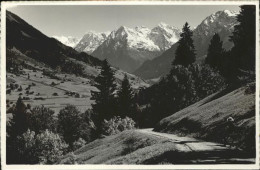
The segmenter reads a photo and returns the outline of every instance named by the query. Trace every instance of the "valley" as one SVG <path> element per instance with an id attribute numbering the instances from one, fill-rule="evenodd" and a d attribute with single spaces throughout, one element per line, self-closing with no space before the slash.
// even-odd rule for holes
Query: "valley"
<path id="1" fill-rule="evenodd" d="M 162 22 L 150 28 L 144 26 L 128 27 L 123 25 L 106 32 L 86 31 L 81 39 L 70 36 L 55 36 L 49 37 L 12 12 L 6 11 L 6 118 L 7 122 L 6 141 L 6 156 L 7 164 L 71 164 L 148 165 L 241 164 L 255 165 L 256 159 L 256 88 L 255 55 L 252 51 L 255 47 L 253 27 L 255 23 L 255 6 L 242 5 L 239 13 L 224 9 L 219 10 L 204 18 L 197 27 L 192 27 L 185 21 L 182 29 L 166 24 Z M 239 17 L 248 18 L 240 21 Z"/>

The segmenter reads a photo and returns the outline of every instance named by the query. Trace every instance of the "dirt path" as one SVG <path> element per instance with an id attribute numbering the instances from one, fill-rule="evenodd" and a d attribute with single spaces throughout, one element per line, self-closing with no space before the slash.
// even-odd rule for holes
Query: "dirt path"
<path id="1" fill-rule="evenodd" d="M 227 147 L 222 144 L 212 142 L 208 142 L 200 140 L 190 137 L 182 137 L 172 134 L 163 133 L 157 132 L 152 131 L 152 129 L 139 129 L 138 131 L 146 134 L 156 136 L 162 138 L 166 138 L 174 143 L 178 144 L 182 144 L 186 146 L 189 150 L 189 152 L 185 152 L 178 151 L 173 153 L 169 153 L 163 157 L 170 157 L 176 159 L 171 161 L 178 164 L 180 163 L 191 164 L 197 163 L 202 164 L 228 163 L 242 163 L 249 164 L 254 163 L 255 159 L 249 157 L 241 151 Z"/>
<path id="2" fill-rule="evenodd" d="M 140 129 L 139 131 L 143 133 L 149 134 L 160 137 L 166 138 L 170 140 L 175 143 L 179 144 L 183 144 L 190 148 L 190 150 L 194 151 L 217 150 L 229 150 L 229 148 L 224 146 L 224 145 L 216 143 L 211 142 L 207 142 L 199 140 L 194 138 L 188 137 L 182 137 L 172 134 L 163 133 L 157 132 L 152 131 L 152 129 Z"/>

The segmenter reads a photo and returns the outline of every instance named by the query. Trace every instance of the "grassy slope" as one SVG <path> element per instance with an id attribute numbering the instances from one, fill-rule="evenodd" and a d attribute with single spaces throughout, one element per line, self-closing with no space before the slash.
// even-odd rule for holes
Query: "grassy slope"
<path id="1" fill-rule="evenodd" d="M 74 163 L 83 164 L 206 164 L 214 164 L 219 163 L 223 164 L 240 163 L 250 164 L 255 161 L 253 157 L 249 156 L 238 150 L 229 148 L 217 143 L 208 142 L 202 141 L 187 137 L 177 137 L 179 136 L 163 133 L 153 132 L 149 129 L 143 129 L 137 130 L 126 131 L 116 135 L 106 137 L 102 139 L 98 139 L 88 144 L 77 150 L 72 155 L 71 153 L 61 158 L 61 161 L 57 162 L 59 164 L 76 164 Z"/>
<path id="2" fill-rule="evenodd" d="M 72 104 L 76 106 L 80 111 L 84 111 L 90 108 L 93 102 L 94 101 L 90 100 L 91 94 L 91 90 L 98 90 L 93 86 L 94 78 L 100 73 L 100 68 L 88 65 L 83 62 L 74 60 L 74 62 L 80 63 L 84 67 L 84 71 L 85 75 L 89 75 L 84 77 L 76 76 L 74 74 L 58 73 L 55 74 L 59 79 L 52 78 L 43 74 L 43 70 L 53 71 L 49 66 L 43 63 L 29 57 L 25 55 L 18 50 L 14 48 L 10 50 L 9 49 L 7 57 L 13 57 L 18 64 L 24 62 L 33 68 L 38 71 L 33 71 L 33 69 L 23 69 L 24 74 L 16 75 L 11 73 L 7 73 L 7 84 L 14 83 L 22 86 L 23 90 L 21 91 L 13 90 L 11 94 L 7 94 L 7 98 L 10 102 L 6 109 L 8 109 L 13 106 L 17 100 L 21 92 L 23 97 L 29 97 L 29 100 L 24 100 L 25 104 L 30 104 L 34 107 L 44 105 L 44 106 L 53 109 L 57 113 L 68 104 Z M 141 79 L 133 75 L 127 73 L 133 88 L 137 90 L 140 87 L 145 87 L 149 85 Z M 125 72 L 115 69 L 115 75 L 118 86 L 119 85 L 124 76 Z M 26 89 L 29 85 L 33 83 L 37 85 L 31 87 L 30 92 L 34 91 L 34 94 L 26 95 Z M 67 92 L 75 92 L 81 95 L 77 98 L 77 97 L 64 94 Z M 45 100 L 35 100 L 35 98 L 38 98 L 41 97 Z M 53 81 L 56 85 L 54 86 L 50 85 Z M 53 93 L 57 93 L 59 96 L 53 96 Z M 28 79 L 28 74 L 30 75 L 30 79 Z M 36 93 L 40 93 L 38 97 Z"/>
<path id="3" fill-rule="evenodd" d="M 126 131 L 119 134 L 113 136 L 109 136 L 105 138 L 96 140 L 90 143 L 85 146 L 74 152 L 77 163 L 84 164 L 143 164 L 147 162 L 153 158 L 159 156 L 167 151 L 173 151 L 180 150 L 185 151 L 189 149 L 183 145 L 179 144 L 172 143 L 169 139 L 164 138 L 160 138 L 152 135 L 142 133 L 138 131 L 133 130 L 131 131 Z M 67 162 L 70 156 L 68 155 L 63 158 L 60 163 L 63 164 Z"/>
<path id="4" fill-rule="evenodd" d="M 172 115 L 161 120 L 154 130 L 156 131 L 170 133 L 176 133 L 184 135 L 188 135 L 205 139 L 215 141 L 221 143 L 223 139 L 223 135 L 227 133 L 226 129 L 227 123 L 227 118 L 231 116 L 234 118 L 235 130 L 234 130 L 236 142 L 239 142 L 240 147 L 245 145 L 253 147 L 254 138 L 255 134 L 254 130 L 255 128 L 255 93 L 248 94 L 247 95 L 245 91 L 250 88 L 246 87 L 241 88 L 233 91 L 223 96 L 221 93 L 214 94 L 184 109 Z"/>

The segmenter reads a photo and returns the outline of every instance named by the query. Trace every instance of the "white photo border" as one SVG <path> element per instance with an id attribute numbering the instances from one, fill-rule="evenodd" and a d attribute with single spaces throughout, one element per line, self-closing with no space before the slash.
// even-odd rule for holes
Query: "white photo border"
<path id="1" fill-rule="evenodd" d="M 51 170 L 53 169 L 58 170 L 67 169 L 71 170 L 75 169 L 79 170 L 84 169 L 139 169 L 259 169 L 259 112 L 259 61 L 259 4 L 258 0 L 247 0 L 242 1 L 238 0 L 234 1 L 182 1 L 138 1 L 132 0 L 134 1 L 33 1 L 1 2 L 1 159 L 2 169 L 5 170 L 19 169 L 20 170 L 24 169 L 28 170 L 32 169 L 43 170 Z M 72 165 L 6 165 L 6 9 L 12 7 L 21 5 L 87 5 L 256 5 L 256 102 L 256 143 L 256 157 L 255 164 L 232 164 L 198 165 L 194 164 L 190 165 L 106 165 L 102 164 Z"/>

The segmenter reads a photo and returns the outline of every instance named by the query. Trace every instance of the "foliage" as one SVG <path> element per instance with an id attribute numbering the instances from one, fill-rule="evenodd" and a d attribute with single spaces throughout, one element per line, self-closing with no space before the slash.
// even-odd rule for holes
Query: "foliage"
<path id="1" fill-rule="evenodd" d="M 66 61 L 61 67 L 61 71 L 68 73 L 71 73 L 77 75 L 75 76 L 83 75 L 84 73 L 84 67 L 80 64 L 76 63 L 72 61 Z"/>
<path id="2" fill-rule="evenodd" d="M 74 142 L 78 140 L 80 136 L 80 122 L 82 121 L 81 116 L 81 114 L 75 106 L 71 105 L 67 105 L 64 109 L 61 109 L 58 115 L 58 131 L 63 137 L 65 141 L 65 142 L 69 144 L 69 148 L 72 149 L 73 147 L 73 142 Z"/>
<path id="3" fill-rule="evenodd" d="M 146 107 L 143 111 L 142 116 L 140 119 L 142 126 L 149 127 L 153 127 L 156 123 L 162 119 L 200 100 L 209 95 L 222 89 L 226 87 L 224 79 L 217 70 L 213 69 L 207 65 L 192 64 L 191 66 L 185 67 L 180 65 L 174 66 L 169 74 L 165 77 L 160 80 L 160 82 L 142 91 L 142 95 L 145 100 Z"/>
<path id="4" fill-rule="evenodd" d="M 180 65 L 187 66 L 195 62 L 196 55 L 195 52 L 195 48 L 193 42 L 192 36 L 193 34 L 191 30 L 190 31 L 190 27 L 187 22 L 186 22 L 182 29 L 182 33 L 180 35 L 181 38 L 180 39 L 178 42 L 179 45 L 176 50 L 175 55 L 175 60 L 173 61 L 173 65 Z"/>
<path id="5" fill-rule="evenodd" d="M 63 155 L 68 145 L 64 143 L 58 134 L 52 133 L 51 131 L 47 130 L 37 135 L 36 135 L 34 131 L 27 130 L 24 134 L 18 137 L 18 141 L 19 145 L 18 152 L 17 154 L 21 155 L 22 161 L 23 163 L 34 164 L 40 163 L 41 164 L 51 164 L 55 163 L 58 159 L 59 157 Z"/>
<path id="6" fill-rule="evenodd" d="M 80 138 L 81 138 L 87 142 L 87 143 L 92 141 L 97 138 L 96 127 L 95 122 L 94 124 L 95 116 L 92 110 L 87 110 L 86 112 L 81 114 L 81 121 L 79 123 L 80 125 L 79 130 Z"/>
<path id="7" fill-rule="evenodd" d="M 10 121 L 10 126 L 7 127 L 7 132 L 9 136 L 10 137 L 12 138 L 22 134 L 23 133 L 27 130 L 29 126 L 28 117 L 29 114 L 28 114 L 26 105 L 23 102 L 21 97 L 20 95 L 17 101 L 13 112 L 13 116 L 11 120 Z"/>
<path id="8" fill-rule="evenodd" d="M 103 124 L 102 125 L 102 134 L 105 135 L 113 135 L 126 130 L 134 129 L 135 127 L 135 123 L 132 118 L 127 117 L 123 118 L 119 117 L 114 117 L 109 120 L 104 120 Z"/>
<path id="9" fill-rule="evenodd" d="M 231 55 L 232 63 L 235 67 L 246 70 L 254 70 L 255 68 L 255 61 L 256 43 L 255 45 L 256 37 L 256 6 L 254 5 L 244 5 L 239 7 L 241 8 L 239 15 L 238 13 L 237 18 L 237 22 L 238 20 L 239 24 L 234 26 L 234 30 L 232 36 L 230 37 L 230 41 L 234 42 L 234 46 L 231 51 Z"/>
<path id="10" fill-rule="evenodd" d="M 95 87 L 99 90 L 97 91 L 91 91 L 91 99 L 96 101 L 95 102 L 92 106 L 94 112 L 98 114 L 96 123 L 98 128 L 99 128 L 101 123 L 104 119 L 108 119 L 112 117 L 111 113 L 115 113 L 116 111 L 115 98 L 114 96 L 116 88 L 115 80 L 113 71 L 110 67 L 107 61 L 108 60 L 104 60 L 102 65 L 101 72 L 95 79 Z"/>
<path id="11" fill-rule="evenodd" d="M 41 132 L 41 131 L 45 131 L 47 129 L 53 132 L 57 131 L 56 130 L 56 121 L 54 118 L 54 111 L 50 109 L 43 106 L 39 107 L 40 106 L 36 106 L 36 107 L 32 109 L 28 119 L 29 119 L 29 129 L 33 131 L 37 134 Z"/>
<path id="12" fill-rule="evenodd" d="M 124 78 L 122 82 L 121 87 L 118 92 L 118 111 L 120 116 L 125 117 L 123 116 L 128 116 L 133 118 L 133 108 L 132 110 L 133 104 L 133 94 L 132 89 L 126 74 L 125 74 Z"/>
<path id="13" fill-rule="evenodd" d="M 86 141 L 84 139 L 80 138 L 78 140 L 73 143 L 73 150 L 76 150 L 80 148 L 86 144 Z"/>
<path id="14" fill-rule="evenodd" d="M 211 67 L 216 68 L 219 70 L 221 69 L 221 64 L 224 51 L 223 47 L 223 43 L 220 39 L 220 37 L 216 32 L 212 38 L 209 45 L 208 50 L 207 56 L 205 60 L 205 63 L 210 65 Z"/>
<path id="15" fill-rule="evenodd" d="M 208 65 L 204 65 L 192 64 L 189 69 L 192 73 L 196 94 L 196 101 L 197 101 L 203 98 L 220 90 L 226 88 L 226 86 L 227 86 L 224 78 L 217 69 L 212 68 Z"/>

